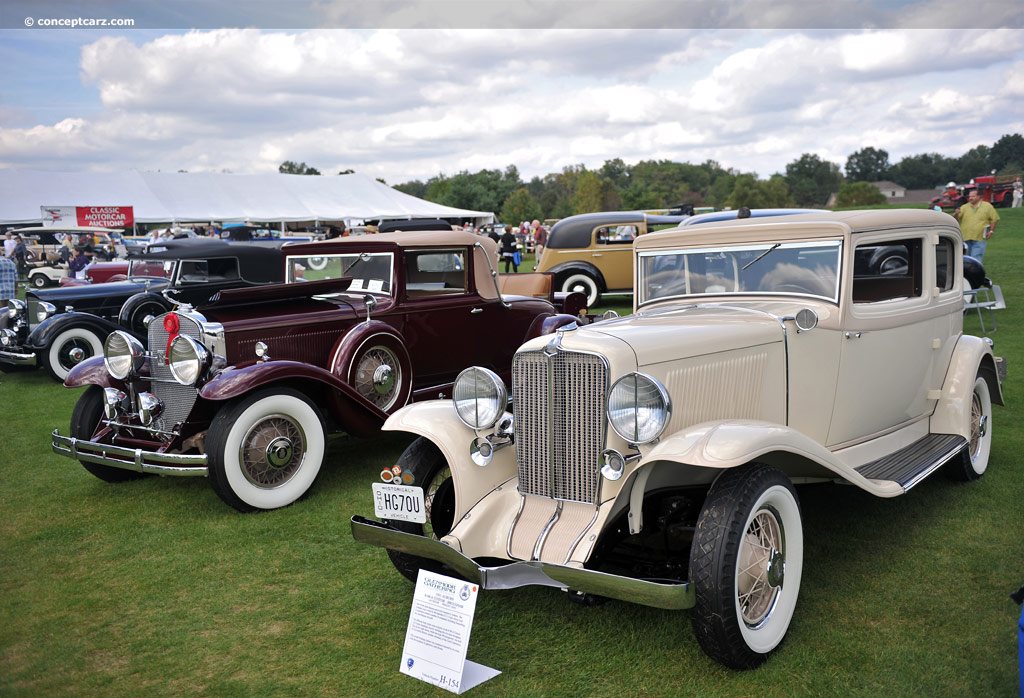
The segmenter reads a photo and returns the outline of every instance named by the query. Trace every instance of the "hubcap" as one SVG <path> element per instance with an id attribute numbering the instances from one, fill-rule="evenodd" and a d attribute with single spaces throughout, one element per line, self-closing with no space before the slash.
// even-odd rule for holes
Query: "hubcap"
<path id="1" fill-rule="evenodd" d="M 271 467 L 280 468 L 287 466 L 291 460 L 293 452 L 293 444 L 289 438 L 282 436 L 272 440 L 268 445 L 266 449 L 266 455 L 267 461 Z"/>
<path id="2" fill-rule="evenodd" d="M 305 448 L 305 435 L 298 423 L 286 415 L 274 414 L 263 418 L 253 424 L 242 439 L 239 451 L 239 463 L 246 480 L 257 487 L 265 489 L 271 489 L 287 483 L 299 470 L 304 462 Z"/>
<path id="3" fill-rule="evenodd" d="M 373 377 L 373 384 L 375 389 L 378 394 L 383 395 L 387 393 L 393 388 L 395 381 L 394 372 L 391 366 L 385 364 L 377 367 L 374 372 Z"/>
<path id="4" fill-rule="evenodd" d="M 82 348 L 78 347 L 73 347 L 68 353 L 69 358 L 71 362 L 75 364 L 79 363 L 86 357 L 85 352 Z"/>
<path id="5" fill-rule="evenodd" d="M 784 540 L 779 520 L 772 509 L 766 508 L 759 511 L 751 521 L 743 537 L 737 568 L 737 596 L 743 620 L 750 627 L 757 627 L 769 617 L 780 592 L 785 572 Z"/>

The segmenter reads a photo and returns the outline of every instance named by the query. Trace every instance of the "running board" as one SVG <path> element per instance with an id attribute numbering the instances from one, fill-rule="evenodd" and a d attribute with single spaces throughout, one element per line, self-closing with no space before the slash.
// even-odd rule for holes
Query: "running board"
<path id="1" fill-rule="evenodd" d="M 963 436 L 946 434 L 931 434 L 894 453 L 856 468 L 857 473 L 869 479 L 894 481 L 907 491 L 935 470 L 959 454 L 969 444 Z"/>

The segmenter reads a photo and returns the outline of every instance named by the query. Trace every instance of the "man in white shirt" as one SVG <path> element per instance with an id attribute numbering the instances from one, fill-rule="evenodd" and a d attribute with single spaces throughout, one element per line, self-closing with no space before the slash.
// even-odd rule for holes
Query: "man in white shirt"
<path id="1" fill-rule="evenodd" d="M 4 256 L 10 258 L 13 254 L 17 244 L 17 241 L 13 238 L 12 234 L 9 230 L 5 235 L 4 246 Z"/>

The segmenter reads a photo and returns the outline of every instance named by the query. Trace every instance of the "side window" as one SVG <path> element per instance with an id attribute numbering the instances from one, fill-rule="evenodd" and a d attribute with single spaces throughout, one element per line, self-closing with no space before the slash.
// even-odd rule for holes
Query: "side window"
<path id="1" fill-rule="evenodd" d="M 596 231 L 596 240 L 597 244 L 609 244 L 613 245 L 622 244 L 631 244 L 638 234 L 638 229 L 636 225 L 618 225 L 598 228 Z"/>
<path id="2" fill-rule="evenodd" d="M 921 238 L 910 238 L 859 245 L 855 249 L 854 262 L 853 303 L 869 303 L 907 299 L 922 296 L 922 252 L 923 242 Z"/>
<path id="3" fill-rule="evenodd" d="M 465 252 L 461 250 L 433 250 L 407 253 L 406 264 L 406 285 L 407 293 L 410 298 L 441 295 L 464 294 L 468 291 L 467 270 Z"/>
<path id="4" fill-rule="evenodd" d="M 941 292 L 952 290 L 954 281 L 955 269 L 954 241 L 949 238 L 941 237 L 935 249 L 936 255 L 936 283 Z"/>
<path id="5" fill-rule="evenodd" d="M 179 276 L 179 282 L 185 284 L 229 281 L 238 279 L 238 266 L 236 258 L 220 258 L 222 259 L 199 260 L 183 260 L 181 264 L 181 272 Z"/>

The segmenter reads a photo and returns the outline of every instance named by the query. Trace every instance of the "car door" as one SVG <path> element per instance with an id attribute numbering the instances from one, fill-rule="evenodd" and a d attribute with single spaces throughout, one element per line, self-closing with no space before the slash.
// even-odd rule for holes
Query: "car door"
<path id="1" fill-rule="evenodd" d="M 894 269 L 858 269 L 847 286 L 840 346 L 839 374 L 828 442 L 831 447 L 846 445 L 913 422 L 926 416 L 934 406 L 934 391 L 941 386 L 941 371 L 936 369 L 948 352 L 948 330 L 941 329 L 951 307 L 948 301 L 939 302 L 932 290 L 935 286 L 935 247 L 923 234 L 876 237 L 857 240 L 853 258 L 869 256 L 870 246 L 889 245 L 905 249 L 908 265 Z"/>
<path id="2" fill-rule="evenodd" d="M 467 248 L 437 248 L 433 249 L 407 249 L 405 253 L 405 305 L 403 330 L 413 367 L 415 390 L 452 383 L 461 370 L 473 365 L 480 333 L 484 324 L 477 319 L 483 312 L 479 297 L 471 291 Z"/>

